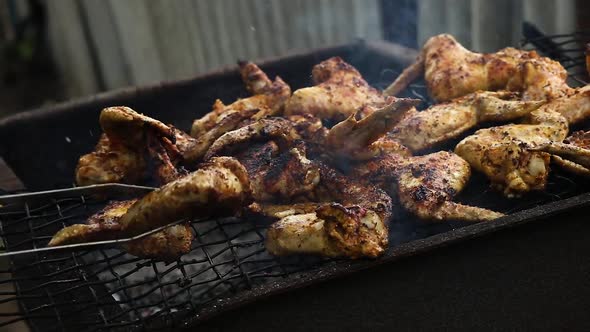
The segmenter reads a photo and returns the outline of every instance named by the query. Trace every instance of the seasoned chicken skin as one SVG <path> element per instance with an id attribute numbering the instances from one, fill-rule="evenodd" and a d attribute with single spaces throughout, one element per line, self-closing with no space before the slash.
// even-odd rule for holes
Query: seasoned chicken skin
<path id="1" fill-rule="evenodd" d="M 354 155 L 354 159 L 367 159 L 383 153 L 384 149 L 390 151 L 394 150 L 397 151 L 402 150 L 399 144 L 392 143 L 392 139 L 387 145 L 385 140 L 380 140 L 382 136 L 396 126 L 405 117 L 407 112 L 421 101 L 413 99 L 408 99 L 392 98 L 389 104 L 378 110 L 366 112 L 368 115 L 359 120 L 362 110 L 360 110 L 343 121 L 337 124 L 330 129 L 326 136 L 325 143 L 326 149 L 336 154 Z"/>
<path id="2" fill-rule="evenodd" d="M 229 105 L 225 105 L 220 100 L 216 100 L 212 111 L 201 118 L 194 121 L 191 130 L 191 136 L 198 138 L 215 128 L 218 127 L 221 121 L 230 114 L 235 114 L 233 117 L 240 115 L 243 117 L 241 122 L 255 121 L 270 116 L 279 115 L 283 112 L 284 106 L 291 95 L 290 87 L 279 77 L 275 78 L 274 83 L 268 77 L 258 66 L 251 62 L 240 62 L 239 64 L 241 77 L 248 91 L 254 95 L 251 97 L 240 99 Z M 232 128 L 226 127 L 225 131 L 227 131 L 239 128 L 238 121 Z"/>
<path id="3" fill-rule="evenodd" d="M 155 173 L 149 175 L 160 183 L 168 183 L 183 174 L 176 169 L 177 164 L 186 163 L 187 150 L 195 144 L 192 138 L 173 127 L 165 125 L 159 121 L 139 113 L 127 107 L 110 107 L 102 110 L 99 119 L 103 132 L 94 151 L 80 158 L 76 170 L 76 180 L 79 185 L 87 185 L 114 182 L 135 184 L 146 178 L 146 169 L 149 164 L 154 163 Z"/>
<path id="4" fill-rule="evenodd" d="M 142 153 L 130 148 L 123 144 L 109 139 L 105 134 L 102 134 L 93 152 L 80 157 L 76 170 L 76 183 L 81 186 L 106 183 L 138 183 L 145 175 L 145 161 Z"/>
<path id="5" fill-rule="evenodd" d="M 388 226 L 392 211 L 392 203 L 390 197 L 384 192 L 368 184 L 362 184 L 343 175 L 325 165 L 320 165 L 320 182 L 316 188 L 307 194 L 307 198 L 312 203 L 284 206 L 284 210 L 269 208 L 265 209 L 273 216 L 282 218 L 268 228 L 266 240 L 266 247 L 269 252 L 275 255 L 282 255 L 303 253 L 334 257 L 344 256 L 349 258 L 376 257 L 382 254 L 388 245 Z"/>
<path id="6" fill-rule="evenodd" d="M 388 103 L 386 98 L 380 92 L 369 85 L 355 68 L 338 57 L 332 57 L 315 66 L 312 71 L 312 78 L 315 86 L 300 89 L 295 91 L 285 106 L 285 115 L 298 115 L 311 114 L 325 121 L 338 122 L 347 118 L 364 106 L 381 107 Z"/>
<path id="7" fill-rule="evenodd" d="M 472 167 L 482 172 L 491 180 L 493 185 L 503 191 L 505 195 L 510 196 L 520 195 L 531 190 L 542 190 L 547 182 L 549 155 L 538 148 L 551 145 L 555 142 L 560 143 L 565 139 L 568 133 L 568 122 L 578 122 L 590 114 L 590 91 L 581 90 L 570 96 L 556 99 L 542 106 L 529 114 L 526 118 L 526 123 L 501 126 L 479 130 L 473 135 L 467 137 L 456 146 L 455 152 L 469 162 Z"/>
<path id="8" fill-rule="evenodd" d="M 251 124 L 226 133 L 217 139 L 210 147 L 205 155 L 206 160 L 218 155 L 227 155 L 233 150 L 244 147 L 252 142 L 256 142 L 272 140 L 276 141 L 279 145 L 288 146 L 295 140 L 300 139 L 299 135 L 290 121 L 285 118 L 271 118 L 261 119 Z"/>
<path id="9" fill-rule="evenodd" d="M 147 151 L 149 138 L 162 140 L 174 137 L 173 129 L 156 120 L 138 113 L 127 107 L 110 107 L 102 110 L 99 121 L 104 132 L 100 137 L 94 151 L 81 157 L 76 168 L 76 182 L 80 185 L 88 185 L 113 182 L 134 184 L 145 178 L 146 162 L 145 155 Z"/>
<path id="10" fill-rule="evenodd" d="M 215 156 L 228 155 L 235 157 L 245 166 L 249 176 L 254 199 L 259 202 L 277 201 L 286 200 L 300 194 L 313 189 L 319 180 L 319 172 L 314 164 L 307 158 L 305 146 L 292 122 L 283 118 L 264 118 L 239 129 L 226 133 L 213 143 L 206 155 L 207 159 Z"/>
<path id="11" fill-rule="evenodd" d="M 90 217 L 86 224 L 80 224 L 71 226 L 63 230 L 51 240 L 50 246 L 62 245 L 71 243 L 92 242 L 120 238 L 121 234 L 121 228 L 120 219 L 137 200 L 130 200 L 126 201 L 110 202 L 104 209 Z M 139 239 L 122 244 L 123 249 L 132 255 L 143 258 L 152 258 L 167 261 L 171 261 L 184 254 L 190 251 L 191 243 L 194 237 L 189 224 L 180 224 L 171 226 L 163 230 Z"/>
<path id="12" fill-rule="evenodd" d="M 499 92 L 479 91 L 445 103 L 434 105 L 421 112 L 414 112 L 396 125 L 391 135 L 413 151 L 420 151 L 437 145 L 449 139 L 458 137 L 463 133 L 481 123 L 488 122 L 504 122 L 514 120 L 525 116 L 545 103 L 545 101 L 519 101 L 519 94 L 505 91 Z"/>
<path id="13" fill-rule="evenodd" d="M 56 233 L 50 242 L 49 246 L 107 239 L 132 237 L 182 219 L 195 218 L 205 218 L 231 215 L 250 203 L 251 198 L 249 180 L 245 169 L 237 160 L 227 157 L 218 157 L 204 164 L 196 171 L 156 189 L 139 200 L 112 205 L 106 210 L 91 218 L 88 224 L 80 224 L 69 226 Z M 181 254 L 189 242 L 189 229 L 181 226 L 154 234 L 137 242 L 129 243 L 127 249 L 146 256 L 153 255 L 169 259 L 177 254 Z M 170 245 L 168 240 L 175 241 L 181 238 L 181 243 L 175 244 L 180 249 L 165 248 Z"/>
<path id="14" fill-rule="evenodd" d="M 347 164 L 352 164 L 351 174 L 353 178 L 362 179 L 370 182 L 386 191 L 393 197 L 397 197 L 404 207 L 422 219 L 431 220 L 443 220 L 454 219 L 468 221 L 479 221 L 499 218 L 501 214 L 485 209 L 468 206 L 452 202 L 453 197 L 462 190 L 470 176 L 470 167 L 464 160 L 454 154 L 446 152 L 439 152 L 417 157 L 411 157 L 409 153 L 396 147 L 398 143 L 386 134 L 390 126 L 396 124 L 394 120 L 387 126 L 373 126 L 372 122 L 386 114 L 389 109 L 385 108 L 372 113 L 362 120 L 345 126 L 354 128 L 355 136 L 366 139 L 352 141 L 356 143 L 353 150 L 349 147 L 344 148 L 349 159 Z M 354 153 L 364 144 L 374 153 L 364 154 Z M 333 127 L 328 134 L 328 138 L 335 132 L 340 132 L 339 125 Z M 340 149 L 342 145 L 331 145 L 334 150 Z M 376 145 L 388 148 L 376 149 L 372 146 Z M 342 153 L 332 152 L 342 157 Z M 396 117 L 397 121 L 403 117 Z"/>
<path id="15" fill-rule="evenodd" d="M 435 221 L 458 220 L 470 222 L 492 220 L 504 215 L 487 209 L 460 204 L 452 201 L 456 194 L 462 191 L 471 175 L 469 164 L 458 156 L 452 153 L 442 151 L 423 156 L 407 157 L 391 154 L 376 158 L 359 165 L 354 171 L 356 175 L 366 179 L 385 190 L 393 196 L 398 198 L 403 207 L 420 218 L 427 221 Z"/>
<path id="16" fill-rule="evenodd" d="M 478 91 L 485 91 L 508 90 L 522 92 L 524 100 L 541 100 L 558 98 L 568 94 L 571 90 L 566 83 L 567 74 L 564 68 L 557 62 L 545 57 L 541 57 L 534 51 L 527 51 L 510 48 L 506 48 L 494 53 L 487 54 L 475 53 L 466 49 L 450 35 L 442 34 L 430 38 L 425 44 L 415 64 L 409 67 L 384 91 L 384 95 L 395 95 L 404 90 L 411 81 L 423 74 L 431 96 L 438 102 L 448 101 Z"/>

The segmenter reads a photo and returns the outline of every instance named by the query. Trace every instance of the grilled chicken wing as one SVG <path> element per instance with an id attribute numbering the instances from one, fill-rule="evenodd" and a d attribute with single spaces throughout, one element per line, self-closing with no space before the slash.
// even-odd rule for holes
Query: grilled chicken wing
<path id="1" fill-rule="evenodd" d="M 99 212 L 95 214 L 88 219 L 87 224 L 80 224 L 67 227 L 55 236 L 50 243 L 52 246 L 72 243 L 85 242 L 91 242 L 121 238 L 121 228 L 120 219 L 137 200 L 112 202 Z M 136 240 L 125 243 L 122 246 L 125 251 L 135 256 L 145 258 L 152 258 L 167 261 L 171 261 L 182 255 L 190 251 L 190 247 L 194 236 L 188 223 L 180 225 L 173 225 L 161 231 Z"/>
<path id="2" fill-rule="evenodd" d="M 131 184 L 139 182 L 145 175 L 145 171 L 146 164 L 142 153 L 130 148 L 123 144 L 110 140 L 106 134 L 102 134 L 93 152 L 84 155 L 79 159 L 75 174 L 77 184 L 82 186 L 95 184 L 110 183 L 114 182 Z"/>
<path id="3" fill-rule="evenodd" d="M 486 209 L 461 204 L 452 201 L 455 195 L 463 190 L 471 174 L 469 164 L 457 155 L 445 151 L 441 151 L 423 156 L 407 157 L 391 154 L 385 155 L 365 162 L 357 166 L 354 170 L 355 176 L 367 179 L 393 196 L 398 198 L 403 207 L 423 220 L 442 221 L 448 220 L 475 221 L 484 221 L 499 218 L 502 214 Z"/>
<path id="4" fill-rule="evenodd" d="M 191 130 L 191 136 L 198 138 L 219 126 L 220 122 L 230 113 L 241 114 L 243 118 L 231 128 L 226 126 L 225 132 L 227 131 L 239 128 L 238 124 L 249 121 L 255 121 L 269 116 L 278 115 L 283 111 L 284 106 L 291 94 L 290 88 L 280 77 L 276 77 L 273 83 L 262 70 L 253 63 L 249 62 L 239 62 L 241 78 L 245 84 L 247 89 L 253 96 L 248 98 L 240 99 L 231 104 L 226 106 L 219 100 L 216 101 L 211 112 L 201 118 L 194 121 Z M 245 114 L 251 112 L 255 114 Z"/>
<path id="5" fill-rule="evenodd" d="M 320 179 L 319 172 L 316 165 L 306 158 L 305 146 L 301 145 L 284 151 L 278 151 L 272 154 L 270 158 L 258 159 L 259 153 L 250 153 L 257 150 L 256 146 L 236 155 L 236 156 L 246 167 L 249 174 L 254 198 L 260 202 L 285 201 L 314 189 Z M 265 146 L 271 146 L 275 144 L 274 142 L 267 142 Z M 261 148 L 264 153 L 270 149 Z"/>
<path id="6" fill-rule="evenodd" d="M 572 173 L 588 177 L 590 177 L 590 131 L 576 131 L 566 138 L 563 143 L 557 142 L 551 142 L 543 146 L 539 146 L 534 150 L 550 153 L 552 162 Z"/>
<path id="7" fill-rule="evenodd" d="M 103 130 L 110 139 L 116 140 L 132 148 L 145 144 L 145 136 L 148 131 L 159 136 L 168 138 L 174 140 L 174 132 L 172 128 L 157 120 L 136 112 L 129 107 L 119 106 L 117 107 L 109 107 L 102 110 L 99 118 L 99 122 Z"/>
<path id="8" fill-rule="evenodd" d="M 477 221 L 494 219 L 502 215 L 485 209 L 458 204 L 452 201 L 455 195 L 463 189 L 470 176 L 470 167 L 464 160 L 454 154 L 446 152 L 440 152 L 418 157 L 412 157 L 403 150 L 390 147 L 401 146 L 396 141 L 386 134 L 390 126 L 396 125 L 396 121 L 391 121 L 388 125 L 376 126 L 372 124 L 392 110 L 384 108 L 370 114 L 363 120 L 342 125 L 343 128 L 354 128 L 354 136 L 363 138 L 357 140 L 353 139 L 352 148 L 346 146 L 343 150 L 350 159 L 348 163 L 356 164 L 351 171 L 354 178 L 363 179 L 372 183 L 383 189 L 393 196 L 398 198 L 404 207 L 422 219 L 431 220 L 442 220 L 455 219 L 467 221 Z M 362 149 L 363 145 L 368 146 L 370 151 L 379 151 L 379 154 L 373 153 L 359 156 L 355 151 Z M 327 137 L 332 137 L 342 131 L 340 123 L 330 130 Z M 391 149 L 379 149 L 370 148 L 375 144 L 387 146 Z M 341 149 L 343 145 L 334 144 L 330 147 L 336 150 Z M 411 103 L 406 102 L 405 107 L 411 107 Z M 397 116 L 394 120 L 399 120 L 403 116 Z M 336 152 L 340 157 L 344 154 Z"/>
<path id="9" fill-rule="evenodd" d="M 455 138 L 480 123 L 489 122 L 503 122 L 521 118 L 542 105 L 546 101 L 523 101 L 517 100 L 518 94 L 505 91 L 501 92 L 484 92 L 473 93 L 446 103 L 436 104 L 421 112 L 415 112 L 396 125 L 391 135 L 413 151 L 420 151 L 432 147 L 449 139 Z"/>
<path id="10" fill-rule="evenodd" d="M 235 157 L 245 166 L 249 176 L 252 189 L 255 200 L 261 202 L 276 200 L 284 200 L 310 190 L 319 182 L 319 175 L 317 169 L 306 156 L 306 148 L 292 123 L 288 120 L 281 118 L 266 118 L 257 121 L 249 125 L 225 134 L 214 143 L 206 154 L 206 158 L 223 155 L 230 155 Z"/>
<path id="11" fill-rule="evenodd" d="M 383 140 L 377 142 L 384 134 L 388 132 L 402 120 L 408 111 L 409 111 L 421 101 L 413 99 L 403 99 L 393 98 L 389 104 L 378 110 L 366 112 L 368 115 L 361 119 L 357 118 L 361 116 L 362 110 L 358 111 L 343 121 L 332 127 L 327 134 L 325 144 L 328 149 L 337 153 L 347 155 L 354 154 L 356 159 L 367 159 L 382 153 L 384 148 L 399 150 L 399 145 L 386 145 Z"/>
<path id="12" fill-rule="evenodd" d="M 210 147 L 205 155 L 205 160 L 215 156 L 230 153 L 230 151 L 244 146 L 252 142 L 274 140 L 279 144 L 284 146 L 288 146 L 295 140 L 300 139 L 300 137 L 290 121 L 283 118 L 269 118 L 265 119 L 261 119 L 251 124 L 226 133 L 217 139 Z"/>
<path id="13" fill-rule="evenodd" d="M 564 68 L 557 62 L 545 57 L 541 57 L 534 51 L 527 51 L 510 48 L 503 49 L 495 53 L 487 54 L 474 53 L 466 49 L 451 36 L 446 34 L 442 34 L 431 38 L 426 42 L 416 63 L 409 67 L 384 91 L 384 95 L 396 95 L 405 89 L 409 83 L 424 73 L 424 77 L 431 95 L 438 102 L 448 101 L 481 90 L 508 90 L 522 92 L 525 100 L 541 100 L 557 98 L 568 94 L 571 90 L 566 83 L 567 74 Z"/>
<path id="14" fill-rule="evenodd" d="M 144 155 L 147 150 L 148 137 L 162 139 L 174 139 L 173 129 L 156 120 L 138 113 L 127 107 L 110 107 L 102 110 L 99 121 L 104 132 L 101 136 L 94 151 L 81 157 L 76 168 L 76 182 L 80 185 L 87 185 L 112 182 L 131 183 L 136 183 L 145 177 L 146 161 Z"/>
<path id="15" fill-rule="evenodd" d="M 88 224 L 80 224 L 69 226 L 56 233 L 49 243 L 50 246 L 108 239 L 131 237 L 185 218 L 204 218 L 231 215 L 249 203 L 251 198 L 249 181 L 246 170 L 237 160 L 227 157 L 218 157 L 204 164 L 195 172 L 171 182 L 136 201 L 112 205 L 106 210 L 91 218 Z M 129 244 L 126 248 L 135 253 L 147 256 L 155 255 L 169 259 L 188 250 L 190 228 L 175 227 Z M 174 249 L 170 248 L 171 242 L 181 240 L 174 244 Z"/>
<path id="16" fill-rule="evenodd" d="M 266 212 L 281 219 L 270 226 L 267 232 L 266 247 L 268 251 L 275 255 L 283 255 L 300 253 L 317 254 L 330 257 L 344 256 L 349 258 L 376 257 L 382 254 L 388 245 L 388 226 L 392 211 L 392 205 L 390 197 L 384 192 L 368 184 L 362 184 L 347 177 L 324 165 L 320 165 L 320 175 L 321 181 L 315 189 L 308 193 L 308 198 L 314 203 L 298 204 L 284 207 L 282 211 L 277 207 L 266 209 Z"/>
<path id="17" fill-rule="evenodd" d="M 549 157 L 547 153 L 533 150 L 550 145 L 554 142 L 560 143 L 566 138 L 568 131 L 568 123 L 580 121 L 590 113 L 590 91 L 580 90 L 570 96 L 556 99 L 542 106 L 529 114 L 526 118 L 526 123 L 507 125 L 479 130 L 473 135 L 467 137 L 457 145 L 455 152 L 469 162 L 471 166 L 485 174 L 496 188 L 502 189 L 505 195 L 510 196 L 518 195 L 531 190 L 539 190 L 544 188 L 547 181 Z"/>
<path id="18" fill-rule="evenodd" d="M 315 66 L 312 71 L 312 76 L 315 86 L 300 89 L 295 91 L 285 106 L 285 115 L 306 114 L 311 114 L 323 120 L 338 122 L 346 119 L 364 106 L 381 107 L 388 103 L 386 98 L 380 92 L 369 85 L 355 68 L 338 57 L 333 57 Z"/>
<path id="19" fill-rule="evenodd" d="M 257 113 L 259 109 L 248 109 L 240 111 L 228 111 L 220 116 L 215 126 L 196 139 L 181 131 L 171 126 L 166 125 L 156 120 L 136 112 L 126 107 L 113 107 L 102 110 L 100 120 L 104 131 L 110 138 L 124 140 L 125 134 L 135 138 L 130 141 L 124 143 L 137 149 L 145 147 L 147 141 L 150 154 L 159 164 L 170 164 L 175 167 L 179 165 L 187 165 L 193 167 L 202 160 L 209 147 L 221 136 L 227 132 L 239 127 Z M 161 160 L 170 158 L 171 164 Z M 165 166 L 171 171 L 170 165 Z M 168 153 L 168 157 L 162 155 Z M 156 147 L 161 144 L 161 148 Z"/>

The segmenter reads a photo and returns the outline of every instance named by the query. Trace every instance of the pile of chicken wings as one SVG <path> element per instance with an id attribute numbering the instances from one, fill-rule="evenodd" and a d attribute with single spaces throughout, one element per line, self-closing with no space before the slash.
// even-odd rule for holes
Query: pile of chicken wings
<path id="1" fill-rule="evenodd" d="M 76 182 L 81 185 L 115 182 L 137 184 L 156 181 L 161 187 L 137 200 L 112 202 L 84 224 L 76 224 L 59 231 L 50 242 L 51 246 L 134 236 L 181 219 L 197 219 L 247 215 L 265 219 L 271 223 L 266 236 L 266 249 L 273 255 L 309 254 L 355 258 L 380 256 L 388 246 L 388 224 L 396 221 L 393 206 L 399 205 L 422 220 L 431 221 L 457 220 L 475 222 L 492 220 L 502 216 L 499 212 L 453 202 L 454 197 L 467 185 L 472 169 L 486 175 L 493 187 L 512 198 L 546 187 L 550 161 L 577 174 L 590 175 L 590 135 L 579 131 L 568 137 L 570 125 L 585 120 L 590 113 L 590 89 L 569 87 L 566 83 L 567 73 L 559 63 L 530 51 L 507 48 L 491 54 L 474 53 L 464 48 L 451 35 L 438 35 L 428 40 L 417 59 L 383 92 L 371 87 L 354 67 L 335 56 L 315 65 L 312 71 L 313 86 L 293 91 L 279 76 L 272 80 L 252 62 L 239 62 L 242 79 L 251 96 L 226 105 L 217 99 L 212 111 L 194 121 L 189 134 L 126 107 L 110 107 L 103 110 L 99 119 L 103 132 L 94 151 L 80 158 L 76 172 Z M 190 227 L 185 222 L 123 245 L 126 251 L 136 256 L 172 260 L 189 251 L 193 237 Z M 438 103 L 422 111 L 417 111 L 418 100 L 394 97 L 421 76 L 426 81 L 430 95 Z M 462 138 L 453 151 L 424 152 L 450 139 Z M 496 124 L 465 137 L 467 130 L 488 123 Z"/>

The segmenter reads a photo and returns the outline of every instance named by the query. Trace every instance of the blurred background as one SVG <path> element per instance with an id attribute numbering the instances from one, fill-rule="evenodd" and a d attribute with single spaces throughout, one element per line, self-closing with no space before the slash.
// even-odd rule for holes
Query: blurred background
<path id="1" fill-rule="evenodd" d="M 233 65 L 237 59 L 258 59 L 287 54 L 299 50 L 344 43 L 359 39 L 384 39 L 417 49 L 429 36 L 444 32 L 451 32 L 466 46 L 478 51 L 493 51 L 509 45 L 517 45 L 521 37 L 521 23 L 526 20 L 535 24 L 547 34 L 564 33 L 586 28 L 587 1 L 581 0 L 363 0 L 178 0 L 174 1 L 112 0 L 0 0 L 0 117 L 16 112 L 46 104 L 128 86 L 189 77 L 224 66 Z"/>

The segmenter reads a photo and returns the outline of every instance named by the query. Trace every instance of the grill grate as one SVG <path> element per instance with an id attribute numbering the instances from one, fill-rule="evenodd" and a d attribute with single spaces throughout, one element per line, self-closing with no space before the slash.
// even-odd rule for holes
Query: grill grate
<path id="1" fill-rule="evenodd" d="M 170 264 L 137 258 L 115 249 L 103 249 L 72 252 L 47 252 L 12 257 L 9 267 L 0 271 L 3 276 L 0 284 L 14 284 L 15 290 L 1 293 L 2 302 L 20 301 L 20 312 L 1 313 L 3 326 L 27 318 L 33 330 L 46 330 L 50 326 L 58 330 L 96 330 L 115 327 L 174 326 L 178 316 L 196 311 L 199 307 L 244 289 L 313 268 L 326 260 L 310 257 L 275 258 L 264 250 L 265 224 L 234 218 L 192 222 L 191 226 L 196 236 L 190 253 Z M 12 251 L 44 247 L 56 231 L 72 223 L 80 223 L 107 203 L 81 196 L 54 200 L 38 206 L 25 203 L 21 211 L 11 207 L 4 208 L 0 213 L 2 239 L 6 250 Z"/>
<path id="2" fill-rule="evenodd" d="M 258 221 L 227 218 L 190 223 L 196 236 L 190 253 L 169 264 L 133 257 L 115 248 L 106 248 L 76 251 L 48 252 L 10 257 L 9 265 L 0 269 L 0 304 L 18 303 L 18 311 L 0 313 L 0 327 L 25 320 L 33 330 L 75 330 L 151 329 L 180 326 L 206 308 L 212 311 L 221 310 L 228 298 L 235 297 L 245 290 L 268 287 L 281 280 L 297 278 L 306 272 L 347 264 L 343 262 L 303 256 L 277 258 L 270 255 L 264 250 L 264 239 L 267 225 Z M 4 207 L 0 209 L 0 236 L 5 250 L 12 251 L 44 247 L 55 232 L 68 225 L 81 222 L 105 205 L 107 201 L 83 196 L 77 196 Z M 461 201 L 506 212 L 518 211 L 582 193 L 586 182 L 555 172 L 551 176 L 547 191 L 530 195 L 518 201 L 518 205 L 487 189 L 487 180 L 475 174 L 472 183 L 460 197 Z M 583 43 L 590 38 L 590 34 L 582 33 L 556 36 L 530 35 L 534 31 L 525 29 L 528 39 L 521 44 L 525 47 L 533 47 L 561 61 L 578 84 L 585 84 L 587 79 L 584 66 Z M 392 246 L 451 230 L 464 225 L 455 223 L 432 225 L 418 224 L 400 210 L 399 221 L 391 225 Z M 425 105 L 430 104 L 424 83 L 412 84 L 406 95 L 423 99 Z M 380 79 L 383 85 L 373 82 L 375 86 L 382 88 L 393 79 L 396 73 L 384 71 Z"/>

